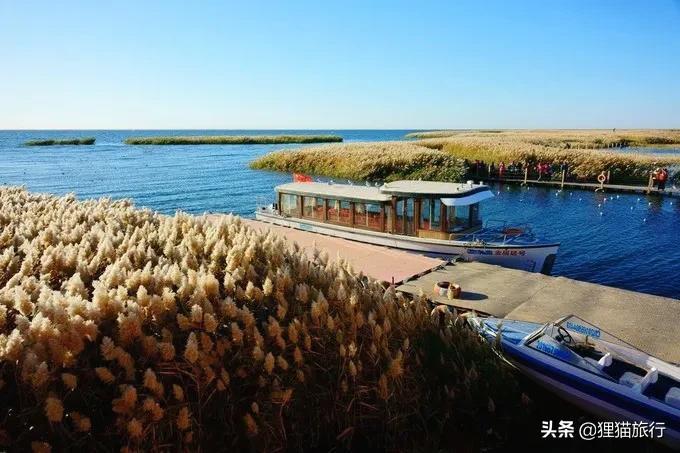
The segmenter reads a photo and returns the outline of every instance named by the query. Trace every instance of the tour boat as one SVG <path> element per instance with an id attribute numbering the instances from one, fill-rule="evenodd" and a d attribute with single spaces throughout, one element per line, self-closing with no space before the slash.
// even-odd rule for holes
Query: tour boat
<path id="1" fill-rule="evenodd" d="M 582 409 L 609 420 L 645 423 L 663 424 L 660 441 L 676 448 L 680 447 L 680 367 L 652 356 L 574 315 L 570 315 L 553 322 L 544 324 L 494 318 L 470 317 L 467 322 L 488 341 L 499 349 L 502 357 L 535 382 Z"/>
<path id="2" fill-rule="evenodd" d="M 550 273 L 560 244 L 541 240 L 535 236 L 528 226 L 512 227 L 502 222 L 487 221 L 486 226 L 481 221 L 479 203 L 494 196 L 488 186 L 471 183 L 453 183 L 422 181 L 398 181 L 386 183 L 379 187 L 374 186 L 305 181 L 283 184 L 276 187 L 277 202 L 266 206 L 258 206 L 255 216 L 257 220 L 297 229 L 449 259 L 458 257 L 464 260 L 484 262 L 532 272 Z"/>

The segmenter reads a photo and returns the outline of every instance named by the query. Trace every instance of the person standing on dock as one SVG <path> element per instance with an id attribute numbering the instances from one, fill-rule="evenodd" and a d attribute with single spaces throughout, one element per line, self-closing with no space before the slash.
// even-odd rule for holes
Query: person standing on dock
<path id="1" fill-rule="evenodd" d="M 662 168 L 664 169 L 660 169 L 656 177 L 659 191 L 664 191 L 665 189 L 666 182 L 668 178 L 668 172 L 667 168 Z"/>
<path id="2" fill-rule="evenodd" d="M 498 170 L 499 179 L 503 179 L 504 174 L 506 170 L 506 167 L 504 162 L 502 160 L 499 165 Z"/>
<path id="3" fill-rule="evenodd" d="M 658 187 L 659 176 L 662 168 L 658 167 L 652 172 L 652 187 Z"/>
<path id="4" fill-rule="evenodd" d="M 560 166 L 560 171 L 566 176 L 568 172 L 569 166 L 568 162 L 565 159 Z"/>

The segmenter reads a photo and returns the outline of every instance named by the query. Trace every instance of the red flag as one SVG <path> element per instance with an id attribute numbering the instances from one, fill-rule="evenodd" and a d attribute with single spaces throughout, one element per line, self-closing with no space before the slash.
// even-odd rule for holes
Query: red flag
<path id="1" fill-rule="evenodd" d="M 293 176 L 293 181 L 302 183 L 311 182 L 313 181 L 312 177 L 309 176 L 304 174 L 294 173 Z"/>

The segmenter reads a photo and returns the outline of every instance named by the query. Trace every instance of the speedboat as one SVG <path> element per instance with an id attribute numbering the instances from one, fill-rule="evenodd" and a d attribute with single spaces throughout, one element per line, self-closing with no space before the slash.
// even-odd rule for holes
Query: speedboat
<path id="1" fill-rule="evenodd" d="M 652 356 L 574 315 L 570 315 L 553 322 L 543 324 L 490 317 L 486 318 L 471 316 L 467 321 L 482 337 L 495 346 L 503 358 L 532 380 L 586 411 L 609 420 L 663 424 L 663 436 L 660 441 L 674 448 L 680 448 L 680 367 Z"/>
<path id="2" fill-rule="evenodd" d="M 479 203 L 494 196 L 489 187 L 469 181 L 465 183 L 451 183 L 427 181 L 395 181 L 377 186 L 305 181 L 299 181 L 276 186 L 277 202 L 266 205 L 258 206 L 255 213 L 256 220 L 336 237 L 420 253 L 430 256 L 483 262 L 533 272 L 550 273 L 560 244 L 539 239 L 527 225 L 515 226 L 493 221 L 482 222 Z"/>

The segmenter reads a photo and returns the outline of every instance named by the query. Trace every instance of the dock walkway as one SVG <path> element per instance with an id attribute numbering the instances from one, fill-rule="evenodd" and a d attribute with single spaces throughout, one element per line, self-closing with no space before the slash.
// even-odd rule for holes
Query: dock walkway
<path id="1" fill-rule="evenodd" d="M 650 194 L 675 197 L 680 196 L 680 188 L 667 187 L 663 192 L 656 188 L 650 188 L 647 186 L 640 186 L 617 184 L 603 184 L 603 192 L 618 192 L 627 193 Z M 528 179 L 526 182 L 527 185 L 561 188 L 563 183 L 565 188 L 594 190 L 600 188 L 600 184 L 596 183 L 580 182 L 571 182 L 567 181 L 563 182 L 556 180 L 544 180 Z M 508 184 L 524 184 L 525 180 L 512 178 L 508 179 L 504 178 L 503 179 L 478 176 L 474 176 L 473 179 L 487 183 Z"/>
<path id="2" fill-rule="evenodd" d="M 680 300 L 641 293 L 560 277 L 549 276 L 480 263 L 453 263 L 400 285 L 397 290 L 416 295 L 422 291 L 434 302 L 499 317 L 536 322 L 548 322 L 569 314 L 575 314 L 647 352 L 664 360 L 680 364 Z M 435 296 L 432 290 L 437 281 L 450 281 L 461 285 L 463 291 L 460 299 L 449 300 L 445 297 Z"/>
<path id="3" fill-rule="evenodd" d="M 328 252 L 331 259 L 340 256 L 349 261 L 355 270 L 375 279 L 398 284 L 397 290 L 414 295 L 423 293 L 433 302 L 494 316 L 537 322 L 552 321 L 569 314 L 575 314 L 647 352 L 664 360 L 680 364 L 680 300 L 629 291 L 570 279 L 520 271 L 481 263 L 451 263 L 411 253 L 269 224 L 249 219 L 243 219 L 252 227 L 263 231 L 271 230 L 297 243 L 311 255 L 314 247 Z M 432 293 L 437 281 L 449 281 L 462 285 L 461 299 L 450 300 Z M 218 215 L 208 215 L 214 219 Z"/>

